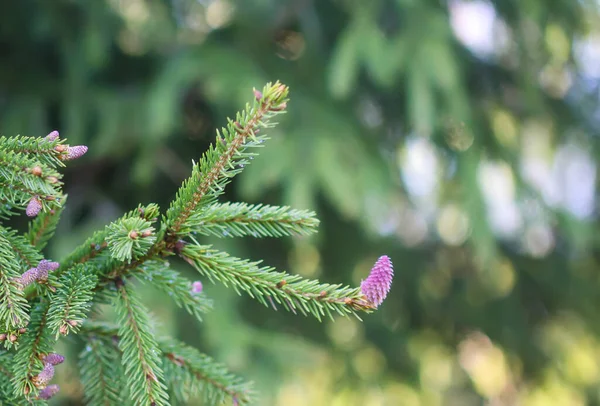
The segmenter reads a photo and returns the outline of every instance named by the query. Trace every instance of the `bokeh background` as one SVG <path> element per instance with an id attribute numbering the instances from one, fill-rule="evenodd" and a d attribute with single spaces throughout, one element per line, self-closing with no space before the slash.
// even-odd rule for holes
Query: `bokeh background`
<path id="1" fill-rule="evenodd" d="M 140 203 L 158 202 L 164 209 L 219 127 L 252 97 L 252 89 L 278 79 L 291 87 L 289 108 L 264 151 L 229 188 L 226 198 L 315 209 L 323 223 L 316 238 L 214 240 L 215 244 L 238 256 L 264 260 L 267 264 L 325 282 L 358 285 L 379 255 L 389 254 L 397 272 L 390 296 L 376 314 L 325 322 L 272 310 L 222 287 L 207 284 L 206 291 L 215 301 L 215 309 L 200 326 L 149 287 L 143 287 L 147 303 L 164 323 L 166 330 L 227 364 L 232 371 L 256 382 L 260 405 L 406 406 L 445 405 L 600 405 L 600 258 L 598 228 L 598 192 L 600 49 L 599 3 L 595 0 L 367 0 L 19 0 L 0 3 L 0 134 L 42 136 L 56 128 L 73 144 L 88 144 L 90 153 L 68 167 L 65 180 L 70 203 L 48 255 L 57 259 L 95 230 Z M 57 369 L 62 392 L 55 405 L 81 405 L 81 393 L 73 363 Z M 193 280 L 193 273 L 181 264 L 180 269 Z"/>

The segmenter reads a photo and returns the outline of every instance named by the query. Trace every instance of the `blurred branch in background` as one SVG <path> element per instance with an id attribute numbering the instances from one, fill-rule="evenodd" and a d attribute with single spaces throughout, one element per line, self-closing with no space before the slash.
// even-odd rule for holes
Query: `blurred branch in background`
<path id="1" fill-rule="evenodd" d="M 174 335 L 194 346 L 205 348 L 236 371 L 256 378 L 262 404 L 301 405 L 390 405 L 481 404 L 482 399 L 493 405 L 597 404 L 600 400 L 599 326 L 597 213 L 600 38 L 598 4 L 593 1 L 392 1 L 325 1 L 125 0 L 45 2 L 34 0 L 2 3 L 0 31 L 0 133 L 38 135 L 58 127 L 75 144 L 90 145 L 90 157 L 66 175 L 70 207 L 59 228 L 66 245 L 48 247 L 58 257 L 98 225 L 160 192 L 163 207 L 194 160 L 206 149 L 220 118 L 245 101 L 248 89 L 279 78 L 293 91 L 294 108 L 277 129 L 270 145 L 234 184 L 231 200 L 283 204 L 317 212 L 322 222 L 318 236 L 297 238 L 291 243 L 223 240 L 220 247 L 238 257 L 259 258 L 303 276 L 358 285 L 375 259 L 385 251 L 396 264 L 396 284 L 380 312 L 361 325 L 348 319 L 320 324 L 300 317 L 288 319 L 210 286 L 206 289 L 217 302 L 202 331 L 191 331 L 186 315 L 157 301 L 153 312 L 172 315 Z M 73 387 L 64 402 L 76 402 L 81 393 Z M 290 346 L 291 332 L 306 339 Z"/>

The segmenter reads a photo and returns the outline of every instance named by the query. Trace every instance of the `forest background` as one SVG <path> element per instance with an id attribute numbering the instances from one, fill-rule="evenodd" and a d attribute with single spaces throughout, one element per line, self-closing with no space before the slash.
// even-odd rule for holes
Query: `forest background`
<path id="1" fill-rule="evenodd" d="M 228 200 L 282 204 L 315 211 L 321 220 L 320 233 L 312 238 L 217 240 L 231 255 L 264 260 L 267 264 L 325 282 L 358 285 L 379 255 L 389 254 L 397 271 L 390 296 L 376 313 L 363 316 L 364 322 L 349 318 L 323 322 L 270 309 L 221 287 L 205 283 L 205 292 L 215 300 L 215 308 L 200 326 L 149 287 L 141 287 L 153 312 L 169 322 L 171 333 L 225 363 L 235 373 L 255 381 L 261 405 L 515 405 L 600 405 L 600 240 L 598 236 L 598 201 L 600 46 L 600 4 L 591 0 L 507 0 L 503 1 L 359 0 L 102 0 L 4 1 L 0 1 L 0 134 L 42 136 L 57 128 L 72 143 L 89 145 L 89 154 L 68 167 L 64 184 L 70 201 L 47 257 L 59 258 L 97 229 L 140 203 L 155 202 L 164 208 L 218 129 L 267 81 L 280 80 L 291 87 L 289 111 L 260 156 L 234 181 L 226 196 Z M 56 370 L 61 392 L 54 405 L 81 405 L 75 364 Z"/>

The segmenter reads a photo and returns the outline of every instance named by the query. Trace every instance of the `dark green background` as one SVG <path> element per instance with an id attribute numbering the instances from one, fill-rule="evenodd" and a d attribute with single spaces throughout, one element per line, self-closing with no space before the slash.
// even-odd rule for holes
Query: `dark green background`
<path id="1" fill-rule="evenodd" d="M 77 0 L 1 0 L 0 5 L 0 134 L 42 136 L 56 128 L 73 144 L 88 144 L 90 153 L 67 168 L 65 183 L 70 202 L 48 255 L 56 260 L 97 228 L 140 203 L 157 202 L 164 209 L 220 126 L 252 97 L 252 89 L 278 79 L 291 87 L 289 110 L 259 158 L 230 186 L 226 198 L 315 209 L 322 222 L 320 234 L 310 239 L 221 240 L 214 243 L 236 254 L 326 282 L 358 285 L 378 256 L 387 253 L 395 264 L 396 277 L 389 297 L 375 314 L 330 323 L 270 310 L 219 286 L 205 286 L 216 307 L 200 326 L 150 289 L 146 301 L 165 324 L 165 330 L 228 364 L 231 370 L 256 382 L 260 405 L 534 405 L 599 404 L 600 357 L 596 191 L 598 96 L 600 58 L 589 59 L 581 49 L 600 49 L 598 7 L 595 1 L 551 0 L 511 0 L 473 3 L 424 0 L 317 1 Z M 492 30 L 482 11 L 495 10 L 494 43 L 485 49 L 464 45 L 454 33 L 466 29 Z M 72 362 L 57 369 L 62 396 L 54 404 L 79 404 L 81 395 Z M 523 169 L 533 162 L 548 184 L 540 190 Z M 504 235 L 497 227 L 511 224 L 503 209 L 522 219 Z M 481 11 L 469 20 L 456 18 L 466 11 Z M 176 264 L 193 280 L 191 269 Z"/>

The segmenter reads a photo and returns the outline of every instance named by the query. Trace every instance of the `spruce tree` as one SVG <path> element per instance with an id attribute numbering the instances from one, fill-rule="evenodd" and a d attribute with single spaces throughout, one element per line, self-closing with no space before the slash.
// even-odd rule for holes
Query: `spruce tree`
<path id="1" fill-rule="evenodd" d="M 275 125 L 273 119 L 286 110 L 288 89 L 280 83 L 266 85 L 262 91 L 254 90 L 254 100 L 218 133 L 215 142 L 193 166 L 191 175 L 182 185 L 168 209 L 163 214 L 156 204 L 142 204 L 95 233 L 61 260 L 55 261 L 44 257 L 43 249 L 53 236 L 68 198 L 63 194 L 60 167 L 86 153 L 87 146 L 72 146 L 55 131 L 44 137 L 0 137 L 0 216 L 3 221 L 23 211 L 30 219 L 26 233 L 0 223 L 0 339 L 5 349 L 0 350 L 0 400 L 8 405 L 43 404 L 61 389 L 52 380 L 55 370 L 65 359 L 55 351 L 56 342 L 66 336 L 83 341 L 83 350 L 78 358 L 79 375 L 88 405 L 132 404 L 139 405 L 163 405 L 184 403 L 191 397 L 202 395 L 209 405 L 225 401 L 238 405 L 251 403 L 254 398 L 251 384 L 232 374 L 220 363 L 167 335 L 146 308 L 136 288 L 140 283 L 149 283 L 168 294 L 176 304 L 200 321 L 203 314 L 211 309 L 212 303 L 203 291 L 201 281 L 188 281 L 169 266 L 169 261 L 179 257 L 193 267 L 204 280 L 222 283 L 248 295 L 265 305 L 318 318 L 353 315 L 372 311 L 380 305 L 390 288 L 393 272 L 389 257 L 382 256 L 359 288 L 322 283 L 279 271 L 260 262 L 237 258 L 200 242 L 198 236 L 225 237 L 275 237 L 315 234 L 319 222 L 313 212 L 283 207 L 218 201 L 227 184 L 249 164 L 267 139 L 266 130 Z M 116 316 L 110 323 L 98 317 L 101 305 L 110 305 Z"/>

